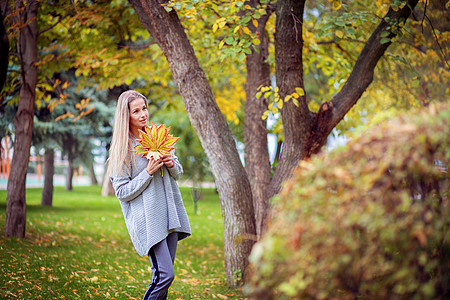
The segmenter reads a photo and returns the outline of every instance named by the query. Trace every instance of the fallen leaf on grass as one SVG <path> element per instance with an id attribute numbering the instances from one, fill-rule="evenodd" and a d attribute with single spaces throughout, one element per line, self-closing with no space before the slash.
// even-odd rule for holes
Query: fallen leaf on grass
<path id="1" fill-rule="evenodd" d="M 196 278 L 191 278 L 193 279 L 181 279 L 181 281 L 188 284 L 192 286 L 196 286 L 201 283 L 201 280 Z"/>

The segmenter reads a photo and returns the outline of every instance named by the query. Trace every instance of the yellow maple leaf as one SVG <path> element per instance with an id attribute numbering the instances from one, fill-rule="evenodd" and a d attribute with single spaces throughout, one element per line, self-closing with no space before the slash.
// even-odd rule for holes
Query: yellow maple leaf
<path id="1" fill-rule="evenodd" d="M 171 127 L 166 127 L 166 124 L 162 124 L 158 125 L 153 124 L 150 126 L 146 126 L 144 130 L 145 131 L 139 130 L 140 139 L 137 139 L 140 145 L 135 146 L 136 154 L 149 159 L 152 157 L 157 160 L 164 155 L 169 154 L 171 150 L 175 149 L 175 145 L 179 137 L 174 137 L 170 133 Z"/>

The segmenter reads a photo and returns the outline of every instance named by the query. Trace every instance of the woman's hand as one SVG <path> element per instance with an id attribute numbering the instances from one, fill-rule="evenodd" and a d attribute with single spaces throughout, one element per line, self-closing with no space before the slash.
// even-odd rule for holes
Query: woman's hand
<path id="1" fill-rule="evenodd" d="M 146 169 L 149 174 L 152 175 L 160 168 L 162 167 L 164 163 L 163 162 L 161 159 L 156 160 L 152 157 L 151 156 L 148 160 L 148 163 Z"/>
<path id="2" fill-rule="evenodd" d="M 172 156 L 171 154 L 167 154 L 162 156 L 162 161 L 168 168 L 172 168 L 174 165 L 173 158 L 172 160 Z"/>

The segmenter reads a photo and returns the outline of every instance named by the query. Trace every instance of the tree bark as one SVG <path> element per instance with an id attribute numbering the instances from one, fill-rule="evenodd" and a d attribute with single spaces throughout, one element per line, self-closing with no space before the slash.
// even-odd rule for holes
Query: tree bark
<path id="1" fill-rule="evenodd" d="M 63 148 L 65 152 L 67 155 L 68 165 L 66 177 L 66 190 L 68 191 L 72 191 L 73 189 L 73 184 L 74 166 L 73 166 L 75 155 L 76 150 L 77 152 L 78 146 L 78 142 L 74 136 L 70 133 L 66 133 L 64 137 L 63 138 Z"/>
<path id="2" fill-rule="evenodd" d="M 53 194 L 53 188 L 54 166 L 54 150 L 52 149 L 46 149 L 44 157 L 44 185 L 42 195 L 41 205 L 46 206 L 52 206 Z"/>
<path id="3" fill-rule="evenodd" d="M 303 16 L 305 0 L 300 1 L 296 0 L 277 1 L 276 15 L 275 52 L 276 74 L 276 82 L 279 89 L 279 94 L 282 99 L 287 95 L 294 93 L 297 87 L 304 88 L 303 77 L 303 68 L 302 51 L 303 45 L 302 32 Z M 309 132 L 313 115 L 309 110 L 306 100 L 306 96 L 299 97 L 299 106 L 294 105 L 293 101 L 289 101 L 285 103 L 281 111 L 284 131 L 284 141 L 279 163 L 276 169 L 270 185 L 268 197 L 271 198 L 281 190 L 282 182 L 286 180 L 297 166 L 299 161 L 305 158 L 307 146 L 307 141 L 305 133 Z"/>
<path id="4" fill-rule="evenodd" d="M 115 194 L 112 184 L 112 183 L 107 174 L 106 171 L 108 167 L 107 168 L 108 160 L 105 164 L 105 171 L 103 175 L 102 186 L 101 196 L 114 196 Z"/>
<path id="5" fill-rule="evenodd" d="M 258 21 L 258 29 L 251 22 L 248 26 L 252 32 L 257 34 L 261 43 L 257 47 L 259 52 L 252 50 L 252 53 L 246 56 L 247 77 L 246 82 L 246 96 L 245 111 L 244 132 L 243 130 L 245 149 L 245 167 L 251 186 L 255 217 L 256 231 L 259 239 L 264 226 L 264 222 L 269 205 L 267 194 L 270 181 L 270 164 L 267 141 L 267 121 L 262 119 L 262 115 L 268 109 L 268 100 L 262 96 L 259 100 L 256 96 L 258 86 L 270 86 L 270 66 L 268 62 L 268 42 L 265 32 L 266 23 L 272 12 L 268 7 L 267 14 L 262 16 Z M 258 1 L 254 0 L 245 2 L 252 7 L 258 7 Z"/>
<path id="6" fill-rule="evenodd" d="M 91 184 L 94 185 L 98 185 L 98 183 L 94 168 L 94 163 L 92 163 L 94 162 L 90 163 L 89 167 L 90 173 Z"/>
<path id="7" fill-rule="evenodd" d="M 161 6 L 163 1 L 150 0 L 146 1 L 129 0 L 142 22 L 157 41 L 169 63 L 173 76 L 184 102 L 190 121 L 197 133 L 210 163 L 220 197 L 224 226 L 225 260 L 226 276 L 228 285 L 235 285 L 240 283 L 235 274 L 241 273 L 245 279 L 246 268 L 248 264 L 248 257 L 255 242 L 247 237 L 256 235 L 254 216 L 250 183 L 239 157 L 232 134 L 224 117 L 218 107 L 206 77 L 195 56 L 194 51 L 174 10 L 169 13 Z"/>
<path id="8" fill-rule="evenodd" d="M 115 194 L 112 184 L 112 183 L 106 174 L 104 174 L 102 183 L 102 187 L 101 196 L 114 196 Z"/>
<path id="9" fill-rule="evenodd" d="M 5 27 L 4 18 L 6 15 L 6 11 L 7 10 L 2 7 L 0 7 L 0 19 L 1 17 L 0 24 L 0 92 L 2 91 L 4 84 L 6 82 L 9 60 L 9 41 L 6 29 Z"/>
<path id="10" fill-rule="evenodd" d="M 73 189 L 73 179 L 74 169 L 73 164 L 73 160 L 69 155 L 68 161 L 68 165 L 66 177 L 66 190 L 68 191 L 72 191 Z"/>
<path id="11" fill-rule="evenodd" d="M 17 12 L 24 8 L 19 15 L 19 24 L 23 25 L 20 30 L 17 44 L 19 57 L 21 64 L 21 81 L 22 86 L 20 90 L 19 97 L 18 109 L 14 118 L 15 132 L 14 151 L 10 176 L 8 181 L 7 190 L 7 206 L 5 230 L 5 236 L 25 237 L 26 224 L 26 177 L 29 159 L 32 133 L 35 97 L 35 91 L 37 79 L 37 68 L 35 64 L 38 60 L 37 55 L 37 39 L 38 35 L 36 19 L 37 19 L 38 1 L 28 1 L 25 7 L 23 1 L 15 1 Z"/>

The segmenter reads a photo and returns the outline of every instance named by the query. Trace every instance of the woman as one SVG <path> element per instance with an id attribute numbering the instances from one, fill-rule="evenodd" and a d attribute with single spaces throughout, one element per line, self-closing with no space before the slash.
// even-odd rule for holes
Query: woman
<path id="1" fill-rule="evenodd" d="M 190 225 L 178 186 L 176 182 L 183 173 L 183 168 L 173 152 L 169 155 L 165 155 L 157 160 L 144 158 L 135 154 L 134 147 L 138 145 L 139 129 L 143 129 L 148 123 L 148 114 L 147 99 L 141 94 L 130 89 L 119 96 L 114 121 L 112 141 L 109 156 L 108 173 L 111 179 L 116 196 L 120 201 L 126 225 L 133 244 L 139 255 L 143 256 L 148 255 L 151 261 L 153 274 L 152 281 L 145 294 L 143 299 L 166 299 L 169 287 L 174 279 L 174 261 L 178 240 L 184 239 L 191 234 Z"/>

